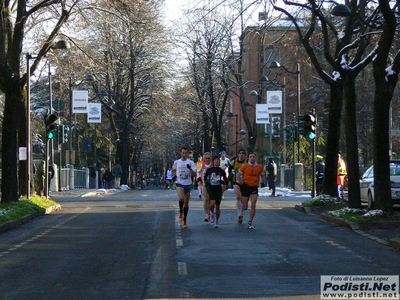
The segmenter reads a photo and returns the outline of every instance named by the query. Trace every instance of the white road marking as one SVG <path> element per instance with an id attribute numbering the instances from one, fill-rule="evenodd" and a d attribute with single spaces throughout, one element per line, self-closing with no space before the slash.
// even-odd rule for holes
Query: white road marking
<path id="1" fill-rule="evenodd" d="M 178 274 L 181 276 L 187 276 L 187 266 L 185 262 L 178 262 Z"/>

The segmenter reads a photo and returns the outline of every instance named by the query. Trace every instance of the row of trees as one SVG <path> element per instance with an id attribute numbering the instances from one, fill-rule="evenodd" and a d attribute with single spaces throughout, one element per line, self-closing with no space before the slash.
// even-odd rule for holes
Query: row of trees
<path id="1" fill-rule="evenodd" d="M 399 54 L 397 45 L 395 41 L 397 22 L 398 5 L 389 1 L 379 1 L 375 3 L 367 1 L 345 1 L 347 6 L 339 6 L 334 9 L 341 9 L 337 15 L 342 18 L 334 18 L 330 15 L 332 7 L 325 9 L 323 2 L 310 1 L 306 4 L 299 4 L 284 0 L 286 7 L 274 6 L 276 10 L 280 11 L 292 21 L 298 32 L 299 38 L 319 76 L 330 86 L 330 99 L 329 132 L 326 151 L 326 170 L 324 186 L 324 190 L 334 196 L 335 190 L 336 166 L 340 128 L 337 119 L 341 118 L 342 104 L 344 108 L 346 147 L 348 166 L 349 188 L 349 207 L 360 207 L 358 136 L 357 131 L 357 107 L 356 80 L 361 71 L 372 63 L 375 87 L 375 92 L 373 110 L 373 148 L 375 187 L 375 206 L 386 211 L 392 210 L 389 174 L 389 111 L 392 98 L 398 78 L 399 64 Z M 315 53 L 316 41 L 314 37 L 322 34 L 322 46 L 324 50 L 324 55 L 321 60 Z M 295 17 L 299 14 L 292 14 L 293 7 L 301 11 L 308 16 L 306 26 Z M 326 71 L 328 65 L 331 72 Z"/>
<path id="2" fill-rule="evenodd" d="M 159 128 L 172 128 L 171 123 L 165 125 L 165 118 L 160 117 L 169 113 L 163 109 L 168 102 L 164 98 L 169 92 L 164 79 L 168 77 L 168 43 L 161 14 L 162 1 L 78 1 L 44 1 L 35 2 L 32 6 L 31 1 L 2 2 L 3 11 L 0 24 L 0 54 L 1 64 L 0 89 L 4 94 L 4 115 L 2 127 L 2 172 L 7 175 L 2 177 L 2 201 L 17 201 L 19 196 L 26 194 L 25 185 L 27 178 L 25 162 L 17 159 L 18 147 L 26 146 L 26 107 L 26 82 L 25 53 L 34 53 L 30 70 L 35 76 L 42 76 L 44 57 L 52 65 L 54 90 L 53 99 L 62 99 L 67 105 L 64 109 L 64 113 L 68 110 L 70 90 L 89 74 L 94 75 L 95 81 L 83 87 L 90 89 L 90 100 L 102 103 L 103 121 L 97 132 L 99 149 L 107 148 L 110 141 L 117 146 L 117 155 L 124 167 L 123 182 L 128 182 L 129 166 L 134 162 L 139 162 L 143 148 L 152 142 L 159 142 L 164 137 Z M 60 39 L 68 41 L 72 47 L 66 51 L 51 51 L 54 42 Z M 38 115 L 34 120 L 38 126 L 32 128 L 35 134 L 44 131 L 42 120 L 43 106 L 34 112 Z M 154 155 L 165 155 L 164 149 L 156 148 Z M 64 114 L 63 123 L 68 123 L 69 115 Z M 89 127 L 87 135 L 92 136 L 94 128 Z M 101 162 L 104 158 L 101 150 L 98 155 Z M 48 100 L 43 103 L 45 108 L 50 106 Z M 34 91 L 32 107 L 36 107 Z M 76 129 L 78 125 L 74 121 L 72 125 Z"/>

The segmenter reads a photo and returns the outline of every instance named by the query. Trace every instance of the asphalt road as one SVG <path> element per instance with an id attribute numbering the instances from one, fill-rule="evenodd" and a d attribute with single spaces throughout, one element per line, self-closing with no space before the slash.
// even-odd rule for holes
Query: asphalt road
<path id="1" fill-rule="evenodd" d="M 203 221 L 204 213 L 196 192 L 192 195 L 188 219 L 188 228 L 182 229 L 178 217 L 178 203 L 175 191 L 155 190 L 135 190 L 95 196 L 77 198 L 70 195 L 54 197 L 62 206 L 61 210 L 37 219 L 25 225 L 0 235 L 0 299 L 236 299 L 320 299 L 320 275 L 399 275 L 400 252 L 355 233 L 351 230 L 294 210 L 294 205 L 301 203 L 306 198 L 292 197 L 260 197 L 254 222 L 255 230 L 247 230 L 248 211 L 242 225 L 237 224 L 237 216 L 232 192 L 228 191 L 221 206 L 222 212 L 219 229 Z"/>

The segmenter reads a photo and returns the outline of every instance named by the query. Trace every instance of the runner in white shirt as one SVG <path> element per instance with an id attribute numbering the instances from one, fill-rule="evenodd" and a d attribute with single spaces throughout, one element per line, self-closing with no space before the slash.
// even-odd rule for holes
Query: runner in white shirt
<path id="1" fill-rule="evenodd" d="M 169 168 L 166 173 L 166 179 L 165 181 L 166 185 L 166 189 L 171 189 L 172 180 L 173 176 L 173 173 L 171 168 Z"/>
<path id="2" fill-rule="evenodd" d="M 226 158 L 226 153 L 223 149 L 220 154 L 220 169 L 221 167 L 224 171 L 225 170 L 227 178 L 229 175 L 229 170 L 230 160 L 227 156 Z"/>
<path id="3" fill-rule="evenodd" d="M 179 200 L 179 220 L 183 222 L 183 228 L 187 228 L 187 216 L 189 208 L 189 204 L 190 194 L 192 187 L 192 176 L 196 176 L 196 167 L 193 161 L 188 158 L 188 147 L 181 147 L 181 158 L 175 161 L 172 168 L 173 170 L 173 181 L 176 181 L 176 189 L 178 194 Z"/>

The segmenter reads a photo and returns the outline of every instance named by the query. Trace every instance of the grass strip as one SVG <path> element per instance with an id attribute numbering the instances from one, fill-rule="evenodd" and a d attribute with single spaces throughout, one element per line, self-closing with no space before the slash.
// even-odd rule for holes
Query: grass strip
<path id="1" fill-rule="evenodd" d="M 23 198 L 16 202 L 6 202 L 0 204 L 0 224 L 6 223 L 6 222 L 20 219 L 27 215 L 57 204 L 56 202 L 50 199 L 44 197 L 34 196 L 29 199 Z"/>

